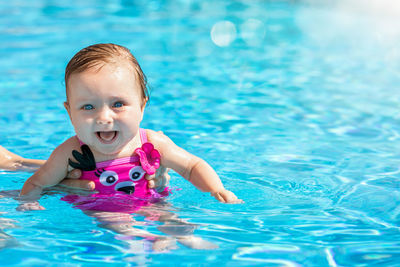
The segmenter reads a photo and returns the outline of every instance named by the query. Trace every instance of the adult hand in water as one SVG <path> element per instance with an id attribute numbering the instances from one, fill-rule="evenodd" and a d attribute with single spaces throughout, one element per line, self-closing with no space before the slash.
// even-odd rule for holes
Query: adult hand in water
<path id="1" fill-rule="evenodd" d="M 80 180 L 81 172 L 79 169 L 75 169 L 68 173 L 67 177 L 62 181 L 61 181 L 59 185 L 66 188 L 68 190 L 82 190 L 82 193 L 86 192 L 91 193 L 95 189 L 95 185 L 93 181 L 84 180 Z M 146 174 L 145 178 L 149 181 L 147 186 L 154 189 L 158 192 L 162 192 L 169 183 L 170 177 L 168 173 L 170 169 L 165 168 L 161 166 L 157 169 L 156 174 L 150 175 Z"/>
<path id="2" fill-rule="evenodd" d="M 45 162 L 45 160 L 27 159 L 15 154 L 0 146 L 0 169 L 3 169 L 13 171 L 24 171 L 33 172 L 40 168 Z M 90 193 L 92 193 L 95 187 L 94 183 L 92 181 L 84 180 L 79 179 L 81 175 L 81 170 L 75 169 L 68 173 L 67 177 L 59 184 L 64 189 L 75 191 L 80 191 Z M 168 173 L 169 170 L 161 166 L 157 170 L 155 174 L 151 175 L 146 175 L 146 179 L 149 180 L 149 188 L 153 188 L 159 192 L 163 191 L 168 184 L 170 179 L 170 175 Z"/>

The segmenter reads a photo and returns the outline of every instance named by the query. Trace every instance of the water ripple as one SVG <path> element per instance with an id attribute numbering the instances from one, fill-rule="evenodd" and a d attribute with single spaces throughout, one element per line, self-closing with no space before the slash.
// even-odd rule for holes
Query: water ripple
<path id="1" fill-rule="evenodd" d="M 148 240 L 123 237 L 102 227 L 98 222 L 59 200 L 58 193 L 41 198 L 46 211 L 21 213 L 14 211 L 18 204 L 11 193 L 0 199 L 0 247 L 0 258 L 5 265 L 97 265 L 105 262 L 120 265 L 194 265 L 205 262 L 211 265 L 345 266 L 354 265 L 397 265 L 399 261 L 400 194 L 399 189 L 399 108 L 400 103 L 398 38 L 396 5 L 382 1 L 346 1 L 326 3 L 308 0 L 306 6 L 297 1 L 200 1 L 101 1 L 58 1 L 54 3 L 39 1 L 3 1 L 0 5 L 0 95 L 1 145 L 27 157 L 45 159 L 56 146 L 74 133 L 62 104 L 65 99 L 62 78 L 65 65 L 70 57 L 83 46 L 99 42 L 116 42 L 133 50 L 146 74 L 153 92 L 141 127 L 162 130 L 179 145 L 208 161 L 217 171 L 226 186 L 246 202 L 241 205 L 223 205 L 195 188 L 172 172 L 171 186 L 178 189 L 168 199 L 169 211 L 197 226 L 196 235 L 218 244 L 220 248 L 212 252 L 190 250 L 182 246 L 166 253 L 154 253 Z M 0 172 L 3 191 L 17 190 L 30 175 L 23 173 Z M 158 235 L 160 222 L 147 220 L 139 215 L 131 215 L 143 228 Z M 371 2 L 381 8 L 371 8 Z"/>

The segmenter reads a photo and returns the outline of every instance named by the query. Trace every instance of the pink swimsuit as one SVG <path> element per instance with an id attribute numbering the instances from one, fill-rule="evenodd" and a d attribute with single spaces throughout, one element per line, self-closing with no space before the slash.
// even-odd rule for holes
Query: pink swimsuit
<path id="1" fill-rule="evenodd" d="M 132 156 L 105 161 L 96 163 L 93 155 L 89 147 L 81 142 L 81 146 L 82 154 L 74 150 L 72 153 L 77 163 L 69 159 L 69 164 L 74 168 L 82 169 L 82 175 L 80 179 L 89 180 L 95 182 L 95 190 L 99 192 L 88 196 L 68 195 L 62 198 L 64 200 L 83 210 L 111 211 L 126 212 L 133 212 L 142 207 L 158 200 L 163 196 L 167 196 L 169 192 L 167 188 L 163 192 L 159 193 L 152 189 L 148 189 L 148 182 L 145 178 L 146 173 L 151 175 L 155 173 L 156 169 L 160 166 L 160 155 L 158 151 L 154 149 L 153 145 L 147 142 L 147 137 L 145 129 L 140 129 L 140 136 L 142 144 L 142 148 L 137 148 Z"/>

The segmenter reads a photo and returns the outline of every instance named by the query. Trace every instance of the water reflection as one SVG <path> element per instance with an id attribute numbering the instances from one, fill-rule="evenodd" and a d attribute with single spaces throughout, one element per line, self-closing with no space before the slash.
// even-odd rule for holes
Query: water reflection
<path id="1" fill-rule="evenodd" d="M 211 38 L 213 42 L 217 45 L 222 47 L 229 46 L 236 38 L 236 28 L 234 24 L 232 22 L 228 21 L 220 21 L 213 25 L 211 29 Z"/>

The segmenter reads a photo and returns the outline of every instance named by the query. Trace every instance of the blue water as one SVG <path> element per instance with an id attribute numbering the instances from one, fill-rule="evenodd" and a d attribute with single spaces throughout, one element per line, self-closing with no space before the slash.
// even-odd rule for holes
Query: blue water
<path id="1" fill-rule="evenodd" d="M 399 5 L 394 1 L 328 1 L 324 5 L 317 1 L 94 1 L 4 1 L 0 2 L 0 144 L 25 157 L 46 159 L 57 145 L 74 134 L 63 106 L 64 97 L 63 74 L 66 63 L 78 50 L 93 43 L 111 42 L 130 47 L 147 75 L 152 90 L 142 127 L 163 131 L 179 145 L 205 159 L 216 169 L 227 188 L 235 192 L 246 204 L 226 205 L 199 191 L 172 171 L 171 187 L 180 189 L 167 198 L 169 212 L 198 225 L 195 235 L 218 245 L 215 251 L 193 250 L 179 244 L 176 249 L 162 253 L 151 251 L 149 241 L 138 238 L 130 240 L 101 226 L 98 222 L 60 199 L 63 195 L 59 190 L 47 195 L 41 201 L 46 211 L 16 212 L 17 202 L 11 197 L 0 198 L 0 263 L 9 266 L 70 266 L 105 263 L 141 265 L 302 266 L 400 266 L 400 129 L 399 118 L 400 96 Z M 0 171 L 1 191 L 19 190 L 30 174 Z M 138 215 L 131 215 L 142 224 L 137 227 L 158 235 L 158 224 Z"/>

